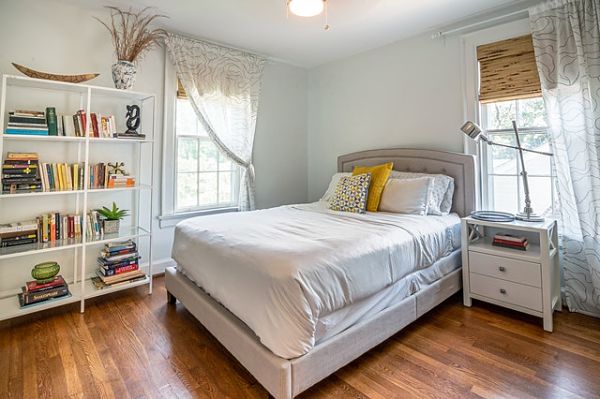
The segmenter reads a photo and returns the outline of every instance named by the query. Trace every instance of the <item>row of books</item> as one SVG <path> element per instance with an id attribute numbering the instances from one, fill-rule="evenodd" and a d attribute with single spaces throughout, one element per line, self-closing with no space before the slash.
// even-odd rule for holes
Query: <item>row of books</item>
<path id="1" fill-rule="evenodd" d="M 125 241 L 106 243 L 98 259 L 98 268 L 96 272 L 96 276 L 91 279 L 97 289 L 102 289 L 127 284 L 145 279 L 145 275 L 139 268 L 139 263 L 140 257 L 138 253 L 136 243 L 132 240 Z"/>
<path id="2" fill-rule="evenodd" d="M 493 236 L 492 245 L 502 247 L 526 251 L 529 245 L 528 241 L 526 237 L 515 236 L 508 234 L 497 234 Z"/>
<path id="3" fill-rule="evenodd" d="M 29 135 L 49 135 L 49 127 L 47 122 L 46 113 L 39 111 L 17 110 L 13 112 L 9 112 L 7 127 L 5 131 L 6 134 Z"/>
<path id="4" fill-rule="evenodd" d="M 89 119 L 87 118 L 86 111 L 82 109 L 77 111 L 74 115 L 57 115 L 54 107 L 48 107 L 45 112 L 41 111 L 17 110 L 13 112 L 9 112 L 9 118 L 5 134 L 55 136 L 85 137 L 86 135 L 97 138 L 128 137 L 125 133 L 117 133 L 115 117 L 112 115 L 104 115 L 97 113 L 90 113 Z"/>
<path id="5" fill-rule="evenodd" d="M 2 193 L 20 193 L 42 191 L 42 182 L 40 178 L 39 167 L 39 161 L 37 153 L 25 153 L 9 152 L 6 157 L 2 165 Z"/>
<path id="6" fill-rule="evenodd" d="M 85 163 L 39 163 L 38 153 L 17 153 L 9 152 L 2 166 L 2 193 L 7 194 L 38 192 L 65 191 L 80 190 L 84 188 L 84 179 Z M 137 181 L 134 177 L 118 173 L 110 173 L 111 167 L 104 162 L 89 166 L 89 188 L 95 189 L 112 188 L 134 187 Z"/>
<path id="7" fill-rule="evenodd" d="M 53 281 L 45 283 L 39 283 L 35 281 L 29 281 L 21 288 L 22 292 L 18 294 L 19 303 L 22 308 L 41 303 L 51 300 L 71 296 L 67 283 L 62 276 L 57 275 Z"/>

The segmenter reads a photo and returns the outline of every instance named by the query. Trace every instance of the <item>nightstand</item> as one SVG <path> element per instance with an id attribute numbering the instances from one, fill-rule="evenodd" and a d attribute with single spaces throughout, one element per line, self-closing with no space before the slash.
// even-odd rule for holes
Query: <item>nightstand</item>
<path id="1" fill-rule="evenodd" d="M 470 307 L 473 298 L 543 318 L 544 330 L 551 332 L 553 328 L 553 310 L 562 308 L 560 292 L 560 278 L 557 223 L 555 219 L 547 219 L 543 222 L 535 223 L 516 221 L 508 223 L 488 222 L 467 217 L 462 219 L 461 233 L 463 270 L 463 295 L 464 305 Z M 529 245 L 526 251 L 492 245 L 492 237 L 498 233 L 506 233 L 527 238 Z"/>

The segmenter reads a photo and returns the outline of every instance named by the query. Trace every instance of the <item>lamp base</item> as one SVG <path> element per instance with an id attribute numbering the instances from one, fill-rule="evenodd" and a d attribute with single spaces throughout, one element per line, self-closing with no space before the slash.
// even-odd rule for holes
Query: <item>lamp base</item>
<path id="1" fill-rule="evenodd" d="M 520 212 L 515 215 L 515 219 L 516 219 L 520 221 L 531 222 L 542 222 L 546 219 L 542 216 L 534 213 L 530 213 L 528 216 L 525 212 Z"/>

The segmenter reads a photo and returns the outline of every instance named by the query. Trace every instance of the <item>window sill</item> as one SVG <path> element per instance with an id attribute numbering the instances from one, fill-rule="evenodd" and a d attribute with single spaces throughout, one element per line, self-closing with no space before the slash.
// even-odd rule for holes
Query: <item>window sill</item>
<path id="1" fill-rule="evenodd" d="M 174 226 L 181 221 L 193 217 L 218 214 L 225 213 L 238 212 L 240 208 L 236 207 L 226 207 L 222 208 L 216 208 L 201 210 L 186 212 L 176 213 L 158 216 L 160 228 L 168 228 Z"/>

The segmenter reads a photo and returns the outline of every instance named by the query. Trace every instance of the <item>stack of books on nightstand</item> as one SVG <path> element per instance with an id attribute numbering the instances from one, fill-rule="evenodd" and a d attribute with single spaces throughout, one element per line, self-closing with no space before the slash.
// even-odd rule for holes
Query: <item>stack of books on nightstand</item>
<path id="1" fill-rule="evenodd" d="M 509 234 L 494 234 L 492 245 L 497 246 L 515 249 L 524 251 L 527 250 L 529 244 L 527 238 L 525 237 L 514 236 Z"/>

